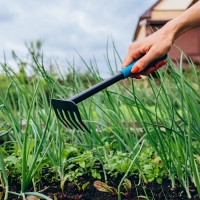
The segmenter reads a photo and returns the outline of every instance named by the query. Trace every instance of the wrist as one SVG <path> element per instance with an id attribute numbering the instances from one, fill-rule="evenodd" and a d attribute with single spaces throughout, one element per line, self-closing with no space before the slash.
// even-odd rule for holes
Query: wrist
<path id="1" fill-rule="evenodd" d="M 200 1 L 194 5 L 184 12 L 178 16 L 167 23 L 164 27 L 164 29 L 166 29 L 173 38 L 173 41 L 177 39 L 180 36 L 186 32 L 199 26 L 200 26 L 200 14 L 199 16 L 200 8 Z"/>
<path id="2" fill-rule="evenodd" d="M 166 40 L 172 44 L 173 44 L 177 37 L 176 36 L 178 31 L 177 28 L 174 23 L 171 22 L 173 21 L 170 21 L 168 22 L 159 30 L 162 31 L 162 34 Z"/>

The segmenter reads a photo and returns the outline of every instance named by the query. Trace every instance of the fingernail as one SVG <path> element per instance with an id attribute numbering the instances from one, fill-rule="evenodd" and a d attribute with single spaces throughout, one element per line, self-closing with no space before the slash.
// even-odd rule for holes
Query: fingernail
<path id="1" fill-rule="evenodd" d="M 138 66 L 134 66 L 131 70 L 131 73 L 137 73 L 140 69 Z"/>

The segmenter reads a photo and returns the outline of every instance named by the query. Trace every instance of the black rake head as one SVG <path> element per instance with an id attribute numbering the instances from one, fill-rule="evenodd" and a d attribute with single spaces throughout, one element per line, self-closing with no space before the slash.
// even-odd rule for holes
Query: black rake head
<path id="1" fill-rule="evenodd" d="M 51 102 L 56 115 L 59 120 L 67 127 L 72 129 L 74 128 L 78 130 L 82 130 L 84 133 L 84 129 L 88 131 L 90 134 L 90 131 L 83 122 L 81 118 L 80 113 L 77 106 L 76 105 L 73 101 L 67 100 L 52 99 Z"/>

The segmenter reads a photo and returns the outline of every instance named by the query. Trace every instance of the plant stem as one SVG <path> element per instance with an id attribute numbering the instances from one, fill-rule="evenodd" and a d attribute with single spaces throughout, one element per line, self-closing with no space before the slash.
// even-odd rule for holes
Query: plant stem
<path id="1" fill-rule="evenodd" d="M 118 200 L 121 200 L 121 194 L 120 190 L 121 186 L 122 185 L 124 180 L 127 176 L 137 157 L 142 149 L 144 142 L 144 140 L 143 140 L 141 145 L 138 151 L 134 157 L 128 169 L 123 177 L 120 182 L 118 186 Z"/>

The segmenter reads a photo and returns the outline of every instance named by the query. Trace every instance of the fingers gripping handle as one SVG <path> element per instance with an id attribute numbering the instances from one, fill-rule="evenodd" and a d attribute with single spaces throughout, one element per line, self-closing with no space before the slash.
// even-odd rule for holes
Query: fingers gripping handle
<path id="1" fill-rule="evenodd" d="M 120 72 L 124 75 L 124 79 L 129 77 L 134 74 L 131 73 L 131 71 L 132 67 L 136 64 L 139 59 L 135 61 L 129 65 L 125 68 L 119 71 Z M 146 70 L 151 67 L 157 65 L 155 64 L 159 61 L 165 60 L 167 58 L 167 54 L 162 57 L 155 60 L 148 64 L 144 70 Z"/>

